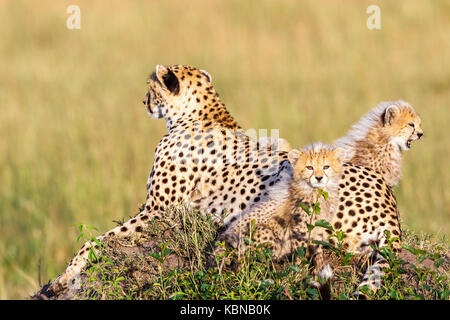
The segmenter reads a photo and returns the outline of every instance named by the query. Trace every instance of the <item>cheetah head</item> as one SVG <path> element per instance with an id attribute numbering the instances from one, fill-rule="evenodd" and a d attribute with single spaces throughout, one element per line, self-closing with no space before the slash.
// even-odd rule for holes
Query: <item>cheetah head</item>
<path id="1" fill-rule="evenodd" d="M 154 119 L 165 118 L 167 122 L 172 122 L 176 118 L 190 112 L 190 107 L 197 102 L 195 96 L 203 95 L 206 90 L 210 94 L 213 89 L 211 85 L 211 77 L 208 72 L 189 66 L 178 65 L 170 66 L 157 65 L 155 71 L 150 76 L 148 82 L 148 91 L 143 101 L 148 114 Z"/>
<path id="2" fill-rule="evenodd" d="M 410 105 L 402 101 L 400 101 L 388 106 L 383 114 L 381 119 L 383 132 L 390 142 L 390 143 L 399 148 L 399 150 L 409 150 L 411 147 L 411 142 L 420 139 L 423 135 L 423 131 L 421 127 L 421 119 Z"/>
<path id="3" fill-rule="evenodd" d="M 338 182 L 341 175 L 342 168 L 346 153 L 345 149 L 341 148 L 336 148 L 334 149 L 320 143 L 316 143 L 306 147 L 300 151 L 295 149 L 291 150 L 288 155 L 290 161 L 294 169 L 294 183 L 312 188 L 320 188 L 326 190 L 330 182 Z"/>

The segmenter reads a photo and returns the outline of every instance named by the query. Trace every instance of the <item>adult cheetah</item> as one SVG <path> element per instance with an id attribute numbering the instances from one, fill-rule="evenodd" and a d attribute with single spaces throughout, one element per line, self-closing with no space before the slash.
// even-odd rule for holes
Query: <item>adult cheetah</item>
<path id="1" fill-rule="evenodd" d="M 143 102 L 149 115 L 153 118 L 162 118 L 166 121 L 167 133 L 161 140 L 156 148 L 153 166 L 147 182 L 147 199 L 144 211 L 120 226 L 97 238 L 101 241 L 105 237 L 114 235 L 123 237 L 142 232 L 144 224 L 151 219 L 163 215 L 170 206 L 178 204 L 191 204 L 195 198 L 193 191 L 200 185 L 209 190 L 201 212 L 211 214 L 220 222 L 221 214 L 226 214 L 223 223 L 227 223 L 236 219 L 243 210 L 264 200 L 271 189 L 278 184 L 284 171 L 289 174 L 291 167 L 286 152 L 273 150 L 266 146 L 259 148 L 259 143 L 251 139 L 236 122 L 221 101 L 211 82 L 211 77 L 209 73 L 194 67 L 181 65 L 167 66 L 158 65 L 148 80 L 148 92 Z M 50 287 L 54 292 L 60 291 L 77 276 L 86 265 L 91 243 L 87 242 L 72 260 L 65 272 L 52 283 Z"/>

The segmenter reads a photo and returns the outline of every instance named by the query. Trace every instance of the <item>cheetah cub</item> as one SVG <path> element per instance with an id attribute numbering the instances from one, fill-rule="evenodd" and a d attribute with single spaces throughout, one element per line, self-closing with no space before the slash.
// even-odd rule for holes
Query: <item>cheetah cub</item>
<path id="1" fill-rule="evenodd" d="M 219 236 L 219 241 L 225 241 L 226 245 L 236 248 L 240 251 L 245 250 L 246 246 L 244 240 L 252 231 L 251 225 L 253 221 L 256 227 L 252 235 L 255 244 L 268 243 L 277 259 L 284 259 L 300 246 L 306 246 L 308 239 L 307 224 L 310 218 L 300 205 L 310 206 L 314 203 L 320 203 L 320 213 L 314 217 L 313 223 L 319 220 L 330 220 L 335 213 L 338 200 L 338 183 L 342 174 L 345 150 L 341 148 L 333 148 L 321 143 L 314 143 L 299 151 L 294 149 L 289 152 L 289 159 L 293 168 L 293 174 L 284 178 L 284 183 L 280 183 L 278 188 L 270 192 L 267 200 L 243 212 L 241 218 L 229 225 L 227 229 Z M 322 269 L 323 263 L 323 257 L 319 246 L 314 245 L 308 249 L 310 259 L 312 259 L 315 273 Z M 312 240 L 327 240 L 322 228 L 315 228 L 310 236 Z M 327 201 L 318 192 L 319 188 L 328 193 Z"/>
<path id="2" fill-rule="evenodd" d="M 393 187 L 399 183 L 401 177 L 402 169 L 403 151 L 409 150 L 413 141 L 421 139 L 423 135 L 423 131 L 421 127 L 421 118 L 407 102 L 400 100 L 398 101 L 384 102 L 380 103 L 366 114 L 355 124 L 351 128 L 347 135 L 335 141 L 334 146 L 343 148 L 347 150 L 346 162 L 359 166 L 368 167 L 380 173 L 388 186 Z"/>

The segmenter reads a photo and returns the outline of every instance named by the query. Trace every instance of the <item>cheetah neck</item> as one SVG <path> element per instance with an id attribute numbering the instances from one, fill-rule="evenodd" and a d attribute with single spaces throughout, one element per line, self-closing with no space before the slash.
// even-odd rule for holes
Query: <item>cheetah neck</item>
<path id="1" fill-rule="evenodd" d="M 229 130 L 242 130 L 238 124 L 230 114 L 225 105 L 220 100 L 219 96 L 212 86 L 203 90 L 196 90 L 190 91 L 179 105 L 182 105 L 173 113 L 168 115 L 166 119 L 167 126 L 169 131 L 175 127 L 189 123 L 195 123 L 200 124 L 202 128 L 221 128 Z"/>
<path id="2" fill-rule="evenodd" d="M 402 167 L 402 152 L 398 147 L 389 142 L 388 138 L 381 133 L 379 125 L 368 132 L 364 139 L 358 140 L 349 145 L 350 155 L 347 159 L 351 164 L 369 167 L 382 174 L 387 184 L 392 187 L 398 184 L 401 177 Z"/>

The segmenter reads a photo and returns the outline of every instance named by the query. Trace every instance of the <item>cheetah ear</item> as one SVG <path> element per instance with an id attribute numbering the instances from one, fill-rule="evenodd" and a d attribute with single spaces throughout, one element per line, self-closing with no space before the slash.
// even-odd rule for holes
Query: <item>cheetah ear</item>
<path id="1" fill-rule="evenodd" d="M 342 148 L 337 148 L 333 150 L 333 152 L 334 156 L 339 160 L 337 161 L 343 162 L 345 161 L 347 152 L 346 149 Z"/>
<path id="2" fill-rule="evenodd" d="M 288 154 L 288 158 L 291 163 L 292 166 L 294 166 L 297 162 L 300 157 L 301 153 L 299 150 L 293 149 L 291 150 L 290 150 Z"/>
<path id="3" fill-rule="evenodd" d="M 163 76 L 167 74 L 169 69 L 162 65 L 158 64 L 155 69 L 155 73 L 158 79 L 161 81 Z"/>
<path id="4" fill-rule="evenodd" d="M 162 65 L 157 65 L 155 70 L 156 76 L 160 82 L 162 84 L 166 87 L 165 88 L 175 95 L 179 93 L 180 87 L 179 81 L 175 74 L 168 68 Z"/>
<path id="5" fill-rule="evenodd" d="M 207 78 L 210 84 L 211 82 L 212 84 L 212 78 L 210 74 L 205 70 L 201 69 L 200 72 L 207 77 Z"/>
<path id="6" fill-rule="evenodd" d="M 395 105 L 390 105 L 390 106 L 386 108 L 384 115 L 383 120 L 384 125 L 389 124 L 391 124 L 393 120 L 398 114 L 400 112 L 399 108 Z"/>

